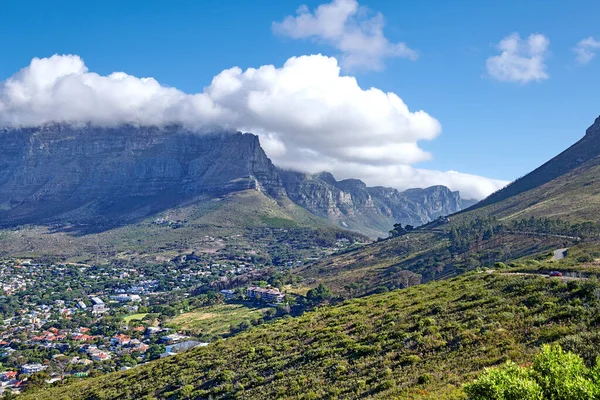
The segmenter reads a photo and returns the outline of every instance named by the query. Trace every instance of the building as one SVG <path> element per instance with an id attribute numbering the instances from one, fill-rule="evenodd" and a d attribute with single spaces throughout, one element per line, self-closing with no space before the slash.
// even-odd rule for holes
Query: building
<path id="1" fill-rule="evenodd" d="M 247 296 L 250 298 L 255 298 L 260 297 L 264 301 L 276 303 L 282 303 L 286 295 L 282 293 L 276 288 L 264 288 L 253 286 L 247 288 Z"/>
<path id="2" fill-rule="evenodd" d="M 188 338 L 189 337 L 179 334 L 175 333 L 169 335 L 163 336 L 160 338 L 161 342 L 168 345 L 176 343 Z"/>
<path id="3" fill-rule="evenodd" d="M 26 374 L 32 374 L 43 371 L 46 367 L 39 363 L 34 363 L 36 364 L 26 364 L 21 366 L 21 373 Z"/>
<path id="4" fill-rule="evenodd" d="M 120 302 L 140 302 L 142 298 L 138 295 L 134 294 L 128 295 L 130 294 L 118 294 L 116 295 L 110 296 L 111 299 Z"/>
<path id="5" fill-rule="evenodd" d="M 97 315 L 103 314 L 103 313 L 107 312 L 107 308 L 105 304 L 100 298 L 96 297 L 92 297 L 91 300 L 93 304 L 92 313 L 92 314 Z"/>

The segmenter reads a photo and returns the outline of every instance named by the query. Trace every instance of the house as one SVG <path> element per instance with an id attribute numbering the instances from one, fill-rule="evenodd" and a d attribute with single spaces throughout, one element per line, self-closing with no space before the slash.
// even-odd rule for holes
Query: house
<path id="1" fill-rule="evenodd" d="M 162 328 L 156 327 L 151 326 L 146 329 L 146 335 L 148 335 L 148 336 L 156 334 L 162 331 Z"/>
<path id="2" fill-rule="evenodd" d="M 131 338 L 129 336 L 122 334 L 117 334 L 111 338 L 111 344 L 115 345 L 119 345 L 122 346 L 128 344 L 130 341 L 131 343 Z"/>
<path id="3" fill-rule="evenodd" d="M 251 286 L 247 288 L 247 295 L 250 299 L 259 297 L 264 301 L 277 303 L 281 303 L 285 297 L 285 294 L 281 293 L 278 288 L 263 288 L 255 286 Z"/>
<path id="4" fill-rule="evenodd" d="M 229 290 L 225 289 L 218 292 L 226 299 L 231 299 L 235 297 L 235 291 L 233 290 Z"/>
<path id="5" fill-rule="evenodd" d="M 24 374 L 31 374 L 43 371 L 46 367 L 39 363 L 34 363 L 36 364 L 25 364 L 21 366 L 21 372 Z"/>
<path id="6" fill-rule="evenodd" d="M 176 343 L 188 338 L 189 337 L 179 334 L 176 333 L 164 336 L 160 337 L 161 342 L 166 344 L 168 345 Z"/>
<path id="7" fill-rule="evenodd" d="M 9 381 L 16 379 L 18 373 L 16 372 L 18 371 L 8 371 L 0 373 L 0 381 L 4 382 Z"/>

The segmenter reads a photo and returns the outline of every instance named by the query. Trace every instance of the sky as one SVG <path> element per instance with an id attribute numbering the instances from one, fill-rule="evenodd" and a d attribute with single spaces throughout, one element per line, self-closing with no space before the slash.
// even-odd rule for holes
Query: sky
<path id="1" fill-rule="evenodd" d="M 597 1 L 547 1 L 543 0 L 490 2 L 467 0 L 452 2 L 429 0 L 392 2 L 383 0 L 285 1 L 276 0 L 128 1 L 4 1 L 0 13 L 0 125 L 28 126 L 54 122 L 89 122 L 105 125 L 125 123 L 150 124 L 181 123 L 202 132 L 220 127 L 255 132 L 275 165 L 310 172 L 329 170 L 339 179 L 354 177 L 373 185 L 393 186 L 399 189 L 443 184 L 467 197 L 480 199 L 538 166 L 577 141 L 600 113 L 600 27 L 596 21 L 600 6 Z"/>

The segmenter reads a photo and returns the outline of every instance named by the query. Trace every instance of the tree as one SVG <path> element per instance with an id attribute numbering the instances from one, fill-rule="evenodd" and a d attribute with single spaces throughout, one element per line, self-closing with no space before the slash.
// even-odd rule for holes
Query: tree
<path id="1" fill-rule="evenodd" d="M 389 237 L 396 237 L 400 236 L 405 233 L 406 233 L 406 229 L 402 227 L 401 223 L 397 223 L 393 225 L 393 229 L 389 231 Z"/>
<path id="2" fill-rule="evenodd" d="M 422 280 L 422 275 L 406 270 L 402 270 L 398 272 L 396 277 L 399 283 L 402 288 L 406 288 L 420 284 Z"/>
<path id="3" fill-rule="evenodd" d="M 307 292 L 307 299 L 311 301 L 312 302 L 321 302 L 325 300 L 330 299 L 332 295 L 330 289 L 321 283 L 315 288 L 311 289 Z"/>

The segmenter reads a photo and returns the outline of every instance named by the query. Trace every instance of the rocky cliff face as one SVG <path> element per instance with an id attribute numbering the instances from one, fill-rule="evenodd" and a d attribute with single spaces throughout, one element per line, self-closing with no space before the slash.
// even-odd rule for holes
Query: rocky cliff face
<path id="1" fill-rule="evenodd" d="M 198 195 L 217 195 L 250 188 L 264 191 L 274 197 L 283 195 L 280 179 L 274 167 L 260 146 L 258 137 L 250 134 L 230 133 L 199 135 L 174 127 L 166 128 L 125 126 L 118 128 L 75 127 L 55 125 L 32 129 L 10 130 L 0 131 L 0 224 L 29 223 L 65 220 L 72 222 L 97 222 L 112 213 L 112 218 L 135 218 L 176 204 Z"/>
<path id="2" fill-rule="evenodd" d="M 213 197 L 248 189 L 258 190 L 275 199 L 289 198 L 309 211 L 337 225 L 374 236 L 385 235 L 394 223 L 421 225 L 439 216 L 459 211 L 465 204 L 459 195 L 441 186 L 424 189 L 414 189 L 404 192 L 382 187 L 369 188 L 361 180 L 351 179 L 337 181 L 329 172 L 313 175 L 277 169 L 262 150 L 257 135 L 234 133 L 195 134 L 178 127 L 165 128 L 124 126 L 116 128 L 53 125 L 36 128 L 0 131 L 0 226 L 30 223 L 66 223 L 95 226 L 99 228 L 121 225 L 197 199 L 202 196 Z"/>
<path id="3" fill-rule="evenodd" d="M 380 187 L 368 187 L 361 180 L 351 179 L 337 181 L 329 172 L 313 175 L 292 171 L 279 170 L 279 174 L 287 194 L 293 201 L 317 215 L 323 217 L 340 226 L 358 230 L 371 236 L 385 235 L 392 225 L 397 222 L 419 226 L 440 216 L 452 214 L 474 203 L 460 198 L 459 192 L 453 192 L 443 186 L 435 186 L 424 189 L 412 189 L 402 192 L 392 188 Z"/>

